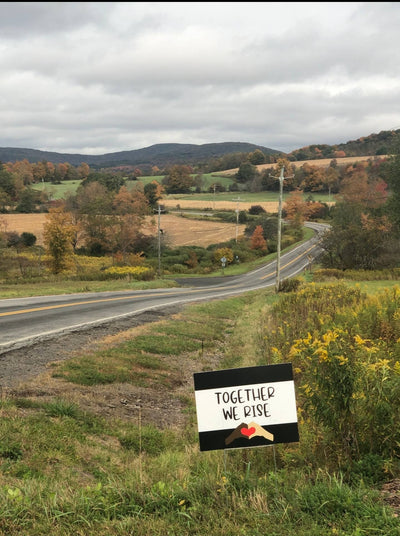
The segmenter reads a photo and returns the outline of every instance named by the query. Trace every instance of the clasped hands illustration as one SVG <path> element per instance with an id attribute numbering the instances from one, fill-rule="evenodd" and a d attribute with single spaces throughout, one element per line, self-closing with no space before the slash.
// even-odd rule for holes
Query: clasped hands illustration
<path id="1" fill-rule="evenodd" d="M 243 423 L 239 424 L 236 428 L 225 440 L 225 445 L 229 445 L 231 443 L 236 439 L 241 438 L 246 438 L 250 439 L 257 436 L 263 437 L 270 441 L 274 441 L 274 435 L 267 431 L 255 422 L 250 422 L 249 424 Z"/>

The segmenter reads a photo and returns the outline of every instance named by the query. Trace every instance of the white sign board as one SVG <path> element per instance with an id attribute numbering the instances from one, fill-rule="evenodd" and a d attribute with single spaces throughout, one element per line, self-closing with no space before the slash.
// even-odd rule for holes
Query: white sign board
<path id="1" fill-rule="evenodd" d="M 225 448 L 239 448 L 298 441 L 297 413 L 294 384 L 291 363 L 265 366 L 234 369 L 194 374 L 195 393 L 200 450 L 211 450 Z"/>

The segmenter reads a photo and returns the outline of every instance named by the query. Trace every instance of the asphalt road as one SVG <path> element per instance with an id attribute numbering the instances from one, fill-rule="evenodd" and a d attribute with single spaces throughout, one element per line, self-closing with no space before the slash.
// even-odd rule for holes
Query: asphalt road
<path id="1" fill-rule="evenodd" d="M 235 277 L 202 278 L 177 280 L 182 287 L 171 289 L 73 294 L 57 296 L 47 296 L 0 300 L 0 353 L 56 337 L 58 335 L 88 328 L 148 311 L 174 305 L 223 298 L 258 289 L 276 285 L 276 260 L 251 272 Z M 281 255 L 280 270 L 280 280 L 293 277 L 308 267 L 311 259 L 316 257 L 320 253 L 319 236 L 327 227 L 321 224 L 306 224 L 316 230 L 316 235 L 310 240 L 298 246 L 291 251 Z"/>

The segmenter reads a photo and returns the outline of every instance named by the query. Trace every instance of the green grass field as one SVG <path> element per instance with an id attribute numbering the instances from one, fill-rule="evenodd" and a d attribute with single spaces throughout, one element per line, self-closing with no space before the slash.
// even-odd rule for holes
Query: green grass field
<path id="1" fill-rule="evenodd" d="M 75 194 L 78 187 L 82 181 L 78 180 L 72 181 L 62 181 L 61 184 L 41 183 L 32 184 L 32 188 L 41 192 L 46 192 L 50 199 L 53 200 L 63 199 L 67 194 Z"/>
<path id="2" fill-rule="evenodd" d="M 239 199 L 242 201 L 257 204 L 257 202 L 277 202 L 279 197 L 279 192 L 268 192 L 264 191 L 255 193 L 247 192 L 221 192 L 181 194 L 166 195 L 165 198 L 188 200 L 223 201 L 230 201 Z M 81 181 L 78 180 L 74 181 L 64 181 L 60 184 L 40 183 L 31 186 L 36 190 L 47 192 L 50 198 L 55 200 L 64 198 L 68 194 L 74 194 Z M 214 174 L 204 174 L 204 180 L 203 189 L 206 190 L 215 182 L 219 182 L 227 188 L 233 181 L 225 177 L 219 177 Z M 314 193 L 306 192 L 303 197 L 307 199 L 311 197 L 314 201 L 318 201 L 324 203 L 334 201 L 334 197 L 327 194 L 318 192 Z M 150 177 L 142 177 L 136 181 L 127 181 L 128 188 L 135 185 L 138 182 L 145 184 L 155 181 L 162 182 L 163 176 L 152 176 Z M 285 200 L 289 194 L 284 193 L 283 198 Z"/>

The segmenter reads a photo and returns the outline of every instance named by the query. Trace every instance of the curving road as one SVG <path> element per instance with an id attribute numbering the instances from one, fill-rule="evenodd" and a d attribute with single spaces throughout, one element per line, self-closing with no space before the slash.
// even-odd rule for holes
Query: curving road
<path id="1" fill-rule="evenodd" d="M 74 294 L 57 296 L 47 296 L 0 300 L 0 353 L 19 348 L 44 340 L 53 338 L 60 334 L 85 329 L 121 318 L 136 315 L 148 310 L 203 300 L 223 298 L 250 291 L 276 285 L 276 260 L 244 275 L 229 277 L 178 280 L 182 284 L 192 285 L 169 289 Z M 280 273 L 280 280 L 290 278 L 303 271 L 309 266 L 311 260 L 319 255 L 321 251 L 319 244 L 320 235 L 328 228 L 322 224 L 306 223 L 307 226 L 314 229 L 316 233 L 314 237 L 281 256 Z"/>

